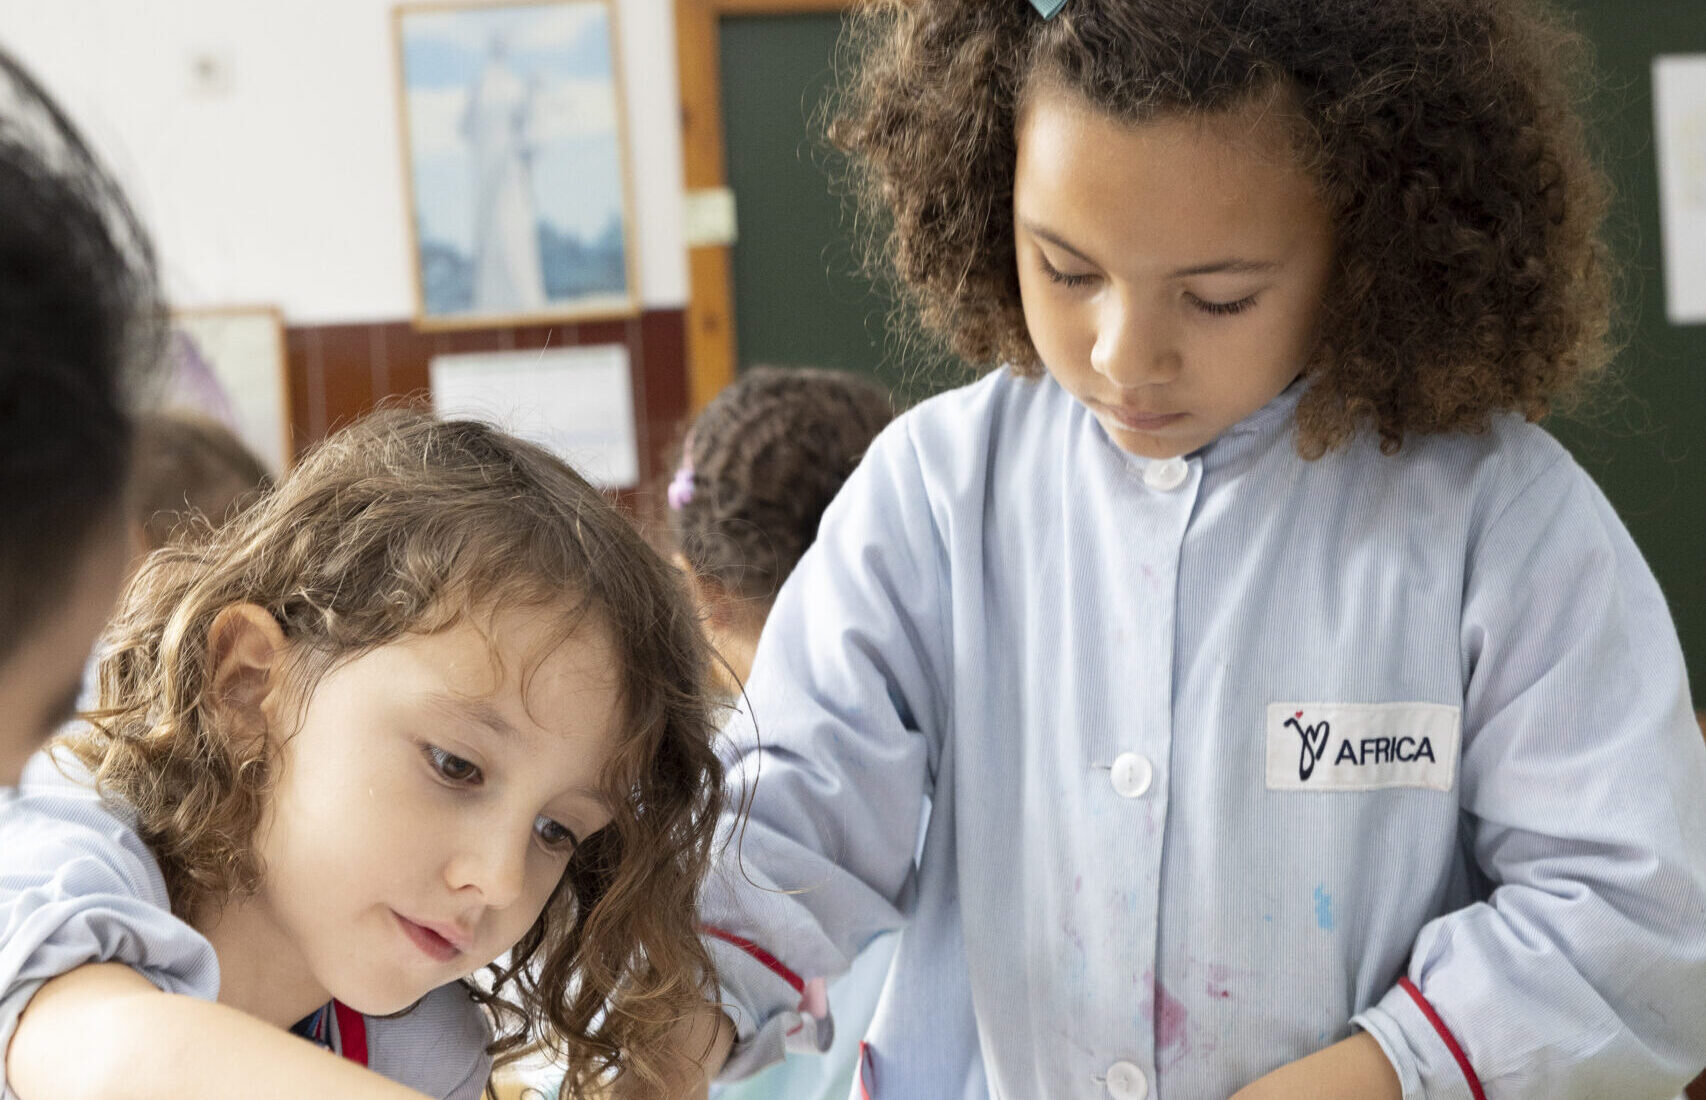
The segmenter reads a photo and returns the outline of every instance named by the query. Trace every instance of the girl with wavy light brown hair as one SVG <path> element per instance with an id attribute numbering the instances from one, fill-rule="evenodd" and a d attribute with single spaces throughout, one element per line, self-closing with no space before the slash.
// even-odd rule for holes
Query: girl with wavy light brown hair
<path id="1" fill-rule="evenodd" d="M 1601 371 L 1610 353 L 1604 186 L 1576 106 L 1587 79 L 1584 44 L 1543 0 L 884 0 L 859 7 L 830 136 L 847 152 L 876 246 L 919 325 L 989 376 L 905 413 L 872 445 L 771 611 L 746 690 L 761 737 L 739 743 L 730 775 L 755 786 L 741 845 L 712 877 L 702 910 L 726 1005 L 683 1028 L 731 1078 L 832 1041 L 837 1005 L 813 994 L 874 935 L 904 927 L 884 999 L 863 1042 L 861 1088 L 872 1099 L 969 1096 L 1162 1098 L 1673 1097 L 1706 1063 L 1706 761 L 1665 599 L 1607 500 L 1537 421 Z M 913 827 L 926 797 L 933 811 L 920 848 Z"/>
<path id="2" fill-rule="evenodd" d="M 489 427 L 394 410 L 358 422 L 319 446 L 265 498 L 221 529 L 192 532 L 146 560 L 108 633 L 91 726 L 33 764 L 19 797 L 0 808 L 0 952 L 9 1097 L 481 1096 L 493 1066 L 539 1045 L 568 1060 L 564 1095 L 586 1095 L 613 1078 L 652 1087 L 670 1070 L 659 1039 L 707 991 L 712 969 L 695 933 L 693 904 L 721 803 L 711 706 L 702 690 L 708 653 L 678 577 L 592 487 L 552 455 Z"/>

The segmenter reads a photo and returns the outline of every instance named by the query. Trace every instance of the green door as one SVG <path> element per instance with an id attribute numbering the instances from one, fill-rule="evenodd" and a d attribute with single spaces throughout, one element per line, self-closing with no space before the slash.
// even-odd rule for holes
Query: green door
<path id="1" fill-rule="evenodd" d="M 850 200 L 844 205 L 823 130 L 823 103 L 833 84 L 832 63 L 842 23 L 839 13 L 724 17 L 720 22 L 720 70 L 728 182 L 736 197 L 737 239 L 731 251 L 734 326 L 739 370 L 758 364 L 841 368 L 874 375 L 907 403 L 969 375 L 908 365 L 904 343 L 888 336 L 889 304 L 859 273 Z"/>

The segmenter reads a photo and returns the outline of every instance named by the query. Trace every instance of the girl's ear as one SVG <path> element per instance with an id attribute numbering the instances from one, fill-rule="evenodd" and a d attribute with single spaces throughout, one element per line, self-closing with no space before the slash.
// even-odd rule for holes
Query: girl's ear
<path id="1" fill-rule="evenodd" d="M 229 605 L 217 614 L 209 631 L 210 698 L 215 707 L 242 713 L 257 713 L 279 684 L 287 643 L 282 628 L 266 609 L 250 603 Z"/>

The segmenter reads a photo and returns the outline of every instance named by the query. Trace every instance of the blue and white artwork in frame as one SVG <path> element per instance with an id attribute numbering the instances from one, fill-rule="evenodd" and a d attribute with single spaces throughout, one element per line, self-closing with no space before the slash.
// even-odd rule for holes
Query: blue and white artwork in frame
<path id="1" fill-rule="evenodd" d="M 611 0 L 552 0 L 546 2 L 404 4 L 394 11 L 419 323 L 428 329 L 632 315 L 638 311 L 628 165 L 614 10 Z"/>

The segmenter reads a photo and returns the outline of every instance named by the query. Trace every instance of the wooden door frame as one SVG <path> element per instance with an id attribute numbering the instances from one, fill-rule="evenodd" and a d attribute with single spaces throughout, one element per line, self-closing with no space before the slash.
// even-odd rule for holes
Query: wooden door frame
<path id="1" fill-rule="evenodd" d="M 675 28 L 678 60 L 685 194 L 727 187 L 725 132 L 721 106 L 719 19 L 731 15 L 776 15 L 846 11 L 857 0 L 675 0 Z M 689 283 L 686 310 L 686 349 L 689 415 L 696 415 L 737 373 L 729 244 L 708 244 L 688 248 Z"/>

